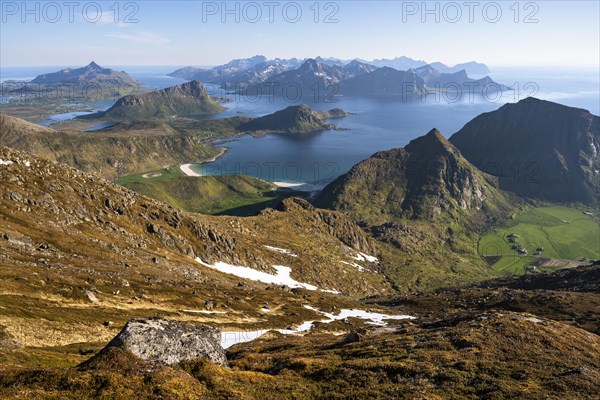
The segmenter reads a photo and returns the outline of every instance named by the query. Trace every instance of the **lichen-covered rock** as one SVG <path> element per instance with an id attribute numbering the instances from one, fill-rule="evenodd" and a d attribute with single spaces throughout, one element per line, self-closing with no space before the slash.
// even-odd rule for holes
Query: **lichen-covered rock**
<path id="1" fill-rule="evenodd" d="M 158 362 L 170 365 L 176 364 L 182 361 L 200 358 L 207 358 L 218 365 L 222 365 L 226 363 L 225 353 L 220 343 L 221 339 L 219 330 L 206 326 L 194 326 L 175 321 L 159 318 L 152 318 L 148 319 L 131 319 L 121 331 L 105 348 L 118 347 L 126 350 L 144 360 Z"/>

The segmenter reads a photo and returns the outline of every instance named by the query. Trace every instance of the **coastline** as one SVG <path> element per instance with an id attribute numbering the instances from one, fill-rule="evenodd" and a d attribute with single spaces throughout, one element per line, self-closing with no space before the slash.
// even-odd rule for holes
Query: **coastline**
<path id="1" fill-rule="evenodd" d="M 228 150 L 227 148 L 221 148 L 221 149 L 220 153 L 210 159 L 203 161 L 199 163 L 192 163 L 184 164 L 180 165 L 180 169 L 186 176 L 193 177 L 201 177 L 205 175 L 198 173 L 193 170 L 192 170 L 191 166 L 196 165 L 201 165 L 207 163 L 214 162 L 224 155 Z"/>

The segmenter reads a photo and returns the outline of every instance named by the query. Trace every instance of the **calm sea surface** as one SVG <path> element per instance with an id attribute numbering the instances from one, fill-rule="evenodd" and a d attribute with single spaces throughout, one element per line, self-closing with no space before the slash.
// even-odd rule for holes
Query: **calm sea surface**
<path id="1" fill-rule="evenodd" d="M 232 95 L 212 85 L 206 86 L 213 95 L 230 98 L 226 111 L 210 118 L 241 116 L 257 117 L 271 113 L 291 105 L 304 103 L 317 110 L 340 108 L 357 114 L 329 121 L 346 130 L 326 131 L 308 135 L 268 135 L 258 138 L 243 136 L 217 145 L 228 148 L 228 152 L 216 162 L 195 166 L 196 171 L 209 175 L 242 173 L 272 181 L 325 183 L 348 171 L 353 165 L 379 151 L 404 146 L 411 140 L 426 133 L 435 127 L 448 137 L 461 128 L 470 120 L 481 113 L 495 110 L 508 102 L 515 102 L 531 95 L 539 98 L 589 110 L 597 116 L 600 112 L 600 81 L 596 69 L 581 69 L 569 71 L 550 69 L 504 69 L 495 69 L 491 76 L 495 81 L 516 88 L 499 96 L 493 93 L 486 97 L 467 93 L 432 96 L 411 101 L 398 97 L 336 97 L 325 99 L 312 93 L 299 99 L 265 95 L 261 97 Z M 170 78 L 166 75 L 178 67 L 117 67 L 112 68 L 126 71 L 149 88 L 158 89 L 182 83 L 181 79 Z M 39 74 L 58 70 L 57 66 L 30 68 L 0 68 L 0 81 L 30 79 Z M 74 117 L 66 114 L 52 117 L 52 122 Z M 111 105 L 103 102 L 97 108 L 102 109 Z"/>

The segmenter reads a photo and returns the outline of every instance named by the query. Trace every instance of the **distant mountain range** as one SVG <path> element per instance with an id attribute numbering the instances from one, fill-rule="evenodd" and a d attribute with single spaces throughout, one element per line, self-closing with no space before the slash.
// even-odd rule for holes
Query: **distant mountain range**
<path id="1" fill-rule="evenodd" d="M 504 91 L 512 89 L 505 85 L 499 84 L 495 82 L 488 76 L 478 79 L 471 79 L 467 74 L 466 70 L 463 69 L 457 72 L 448 73 L 444 73 L 437 69 L 431 64 L 414 69 L 414 71 L 419 77 L 423 79 L 425 86 L 432 89 L 441 88 L 450 91 L 462 90 L 467 91 L 472 90 L 481 92 L 484 88 L 487 90 L 499 90 Z"/>
<path id="2" fill-rule="evenodd" d="M 338 83 L 346 79 L 372 72 L 379 68 L 386 67 L 401 71 L 405 71 L 430 65 L 441 74 L 451 74 L 460 72 L 464 70 L 465 74 L 488 74 L 489 70 L 486 65 L 475 62 L 470 62 L 449 67 L 439 62 L 428 64 L 424 61 L 419 61 L 404 57 L 400 57 L 390 60 L 385 59 L 369 61 L 359 59 L 349 60 L 342 60 L 335 58 L 329 58 L 317 57 L 313 59 L 277 59 L 269 60 L 263 56 L 255 56 L 247 59 L 237 59 L 225 64 L 209 69 L 203 69 L 192 67 L 186 67 L 177 70 L 168 75 L 180 78 L 220 84 L 224 87 L 230 89 L 236 88 L 240 89 L 265 82 L 286 83 L 295 78 L 303 85 L 302 76 L 310 66 L 324 79 L 312 79 L 318 82 L 330 82 Z"/>
<path id="3" fill-rule="evenodd" d="M 425 81 L 412 70 L 404 71 L 400 71 L 387 67 L 381 67 L 369 73 L 358 75 L 344 81 L 340 85 L 340 93 L 347 95 L 409 95 L 422 94 L 426 93 Z"/>
<path id="4" fill-rule="evenodd" d="M 268 60 L 263 56 L 259 55 L 246 59 L 235 59 L 226 64 L 209 69 L 204 69 L 192 67 L 185 67 L 172 72 L 169 76 L 185 79 L 196 80 L 204 82 L 222 83 L 235 82 L 257 83 L 275 74 L 301 66 L 302 60 L 292 59 L 287 60 L 281 59 Z"/>
<path id="5" fill-rule="evenodd" d="M 335 65 L 324 64 L 314 59 L 308 59 L 298 69 L 286 71 L 271 77 L 264 84 L 282 88 L 293 85 L 298 87 L 307 95 L 327 96 L 332 94 L 355 95 L 418 95 L 436 91 L 462 91 L 466 93 L 480 93 L 484 90 L 489 91 L 498 91 L 511 90 L 508 86 L 495 83 L 489 76 L 476 80 L 469 78 L 465 70 L 454 73 L 442 73 L 429 65 L 405 71 L 396 70 L 390 67 L 377 67 L 354 60 L 342 67 Z M 328 88 L 332 85 L 336 85 L 335 90 Z"/>
<path id="6" fill-rule="evenodd" d="M 136 87 L 140 87 L 143 85 L 125 72 L 113 70 L 109 68 L 104 68 L 93 62 L 84 67 L 74 69 L 68 68 L 52 73 L 42 74 L 33 79 L 30 83 L 47 84 L 98 84 L 102 87 L 106 87 L 110 86 L 115 88 Z"/>

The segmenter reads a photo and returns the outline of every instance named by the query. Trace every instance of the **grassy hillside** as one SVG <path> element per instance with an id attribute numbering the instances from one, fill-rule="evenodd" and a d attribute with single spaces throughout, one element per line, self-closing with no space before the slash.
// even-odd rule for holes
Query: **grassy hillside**
<path id="1" fill-rule="evenodd" d="M 184 211 L 206 214 L 252 215 L 267 207 L 274 207 L 287 197 L 302 195 L 302 193 L 288 190 L 275 190 L 275 186 L 267 182 L 246 175 L 190 177 L 185 176 L 177 166 L 170 167 L 118 178 L 117 183 L 137 192 L 169 204 Z"/>
<path id="2" fill-rule="evenodd" d="M 110 128 L 104 131 L 86 132 L 65 131 L 40 127 L 17 118 L 0 114 L 0 145 L 30 152 L 50 160 L 67 164 L 87 172 L 92 172 L 105 178 L 112 179 L 133 173 L 185 162 L 201 162 L 212 158 L 220 153 L 218 149 L 208 146 L 208 142 L 212 137 L 209 132 L 183 132 L 163 123 L 129 123 Z"/>
<path id="3" fill-rule="evenodd" d="M 171 368 L 149 364 L 122 350 L 103 355 L 92 362 L 71 368 L 25 368 L 0 372 L 0 395 L 6 398 L 16 397 L 26 391 L 28 398 L 93 399 L 117 398 L 122 399 L 157 398 L 180 399 L 402 399 L 506 399 L 510 398 L 541 399 L 595 398 L 600 379 L 596 372 L 600 366 L 600 339 L 597 335 L 563 323 L 514 312 L 470 313 L 437 319 L 402 323 L 387 329 L 356 328 L 353 333 L 340 336 L 333 335 L 329 325 L 316 327 L 315 332 L 302 337 L 270 333 L 255 341 L 235 346 L 227 352 L 230 368 L 217 366 L 203 359 L 184 362 Z"/>
<path id="4" fill-rule="evenodd" d="M 463 158 L 458 150 L 435 129 L 426 135 L 412 141 L 404 148 L 380 152 L 354 166 L 347 174 L 341 176 L 325 188 L 316 201 L 317 206 L 334 209 L 345 213 L 356 222 L 365 227 L 376 239 L 385 244 L 383 258 L 386 272 L 402 291 L 431 290 L 439 287 L 460 285 L 497 276 L 497 272 L 487 266 L 477 254 L 478 232 L 482 232 L 506 216 L 511 208 L 511 203 L 503 192 L 498 189 L 494 178 L 481 172 Z"/>
<path id="5" fill-rule="evenodd" d="M 555 260 L 567 260 L 596 259 L 600 258 L 600 224 L 589 215 L 576 208 L 559 206 L 552 207 L 530 208 L 515 215 L 509 226 L 495 229 L 481 238 L 478 245 L 478 251 L 481 256 L 486 257 L 495 270 L 519 274 L 525 273 L 529 264 L 533 264 L 541 270 L 554 269 L 569 265 L 565 262 L 560 262 Z"/>

